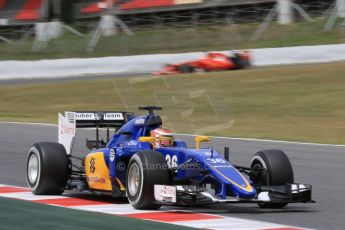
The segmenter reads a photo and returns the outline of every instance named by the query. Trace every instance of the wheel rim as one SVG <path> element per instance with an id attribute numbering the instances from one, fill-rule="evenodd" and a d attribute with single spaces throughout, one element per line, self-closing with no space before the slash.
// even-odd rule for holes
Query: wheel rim
<path id="1" fill-rule="evenodd" d="M 252 163 L 252 166 L 250 166 L 254 169 L 258 169 L 263 168 L 263 169 L 267 170 L 267 167 L 264 161 L 260 158 L 256 158 Z M 260 180 L 265 183 L 264 184 L 264 185 L 268 185 L 270 184 L 269 181 L 269 176 L 267 171 L 266 171 L 266 175 L 264 175 L 264 181 Z"/>
<path id="2" fill-rule="evenodd" d="M 37 181 L 39 170 L 39 160 L 36 154 L 31 154 L 28 164 L 28 178 L 30 183 L 33 184 Z"/>
<path id="3" fill-rule="evenodd" d="M 266 169 L 260 162 L 256 161 L 253 165 L 252 168 L 257 169 L 261 168 L 265 168 Z"/>
<path id="4" fill-rule="evenodd" d="M 131 196 L 135 196 L 137 193 L 140 185 L 140 181 L 141 177 L 140 174 L 140 170 L 137 164 L 135 163 L 133 164 L 132 164 L 129 170 L 128 179 L 128 189 Z"/>

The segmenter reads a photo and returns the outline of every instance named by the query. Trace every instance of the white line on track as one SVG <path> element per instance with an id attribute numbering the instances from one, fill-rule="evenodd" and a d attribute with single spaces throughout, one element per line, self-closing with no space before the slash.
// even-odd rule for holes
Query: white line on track
<path id="1" fill-rule="evenodd" d="M 216 139 L 235 140 L 244 141 L 263 142 L 268 142 L 275 143 L 288 144 L 307 145 L 319 146 L 330 147 L 345 147 L 345 145 L 337 144 L 326 144 L 320 143 L 300 142 L 291 141 L 277 140 L 266 139 L 246 138 L 229 137 L 219 136 L 210 136 L 208 137 Z M 0 122 L 0 124 L 11 124 L 28 125 L 47 126 L 55 127 L 57 126 L 56 124 L 40 123 L 20 122 Z M 194 137 L 198 135 L 190 134 L 184 134 L 176 133 L 176 135 L 185 136 L 190 136 Z"/>
<path id="2" fill-rule="evenodd" d="M 46 199 L 59 199 L 68 198 L 66 197 L 60 196 L 44 195 L 38 196 L 34 195 L 31 191 L 29 192 L 15 192 L 13 193 L 1 194 L 2 198 L 3 197 L 9 198 L 22 199 L 30 201 Z"/>

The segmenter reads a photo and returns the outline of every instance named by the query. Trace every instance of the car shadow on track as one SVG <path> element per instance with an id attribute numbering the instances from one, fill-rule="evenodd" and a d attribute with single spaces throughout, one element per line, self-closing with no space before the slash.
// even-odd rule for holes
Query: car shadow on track
<path id="1" fill-rule="evenodd" d="M 63 194 L 68 197 L 74 198 L 85 199 L 83 200 L 97 201 L 112 204 L 129 204 L 128 199 L 125 197 L 113 197 L 109 195 L 102 195 L 95 193 L 82 193 L 70 192 Z"/>
<path id="2" fill-rule="evenodd" d="M 220 215 L 225 214 L 265 214 L 270 213 L 268 214 L 279 213 L 305 213 L 320 212 L 309 206 L 299 206 L 302 204 L 291 204 L 291 205 L 284 208 L 277 209 L 267 208 L 264 209 L 256 206 L 256 204 L 237 205 L 229 204 L 211 204 L 213 205 L 195 207 L 191 208 L 190 206 L 189 210 L 200 212 L 204 212 L 210 214 L 216 214 Z"/>
<path id="3" fill-rule="evenodd" d="M 208 204 L 210 205 L 188 206 L 162 206 L 161 210 L 175 210 L 177 211 L 182 210 L 201 213 L 213 214 L 217 215 L 236 214 L 259 214 L 298 213 L 308 213 L 319 212 L 314 207 L 310 206 L 306 206 L 306 204 L 291 204 L 285 208 L 277 209 L 267 208 L 263 209 L 259 207 L 254 204 Z M 65 195 L 72 198 L 77 198 L 81 199 L 94 201 L 98 201 L 111 204 L 129 204 L 127 197 L 114 197 L 107 195 L 102 195 L 95 193 L 81 193 L 69 192 L 64 194 Z"/>

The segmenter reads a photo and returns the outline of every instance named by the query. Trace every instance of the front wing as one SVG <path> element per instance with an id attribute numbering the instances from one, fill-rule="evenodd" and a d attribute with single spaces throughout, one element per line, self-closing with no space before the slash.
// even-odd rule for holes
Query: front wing
<path id="1" fill-rule="evenodd" d="M 194 205 L 218 203 L 316 203 L 312 199 L 311 195 L 312 193 L 312 186 L 305 184 L 296 184 L 289 184 L 278 186 L 264 186 L 257 188 L 258 194 L 255 199 L 243 199 L 235 197 L 228 197 L 224 199 L 219 198 L 209 190 L 203 187 L 180 185 L 173 186 L 163 185 L 155 185 L 154 190 L 154 196 L 157 203 L 168 205 Z"/>

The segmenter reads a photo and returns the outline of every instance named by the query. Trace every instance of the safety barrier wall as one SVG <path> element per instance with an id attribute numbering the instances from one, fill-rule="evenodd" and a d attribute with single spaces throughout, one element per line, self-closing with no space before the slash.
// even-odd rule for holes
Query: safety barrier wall
<path id="1" fill-rule="evenodd" d="M 29 61 L 4 61 L 0 62 L 0 80 L 7 79 L 50 78 L 58 78 L 72 76 L 77 76 L 103 74 L 148 73 L 155 71 L 161 68 L 167 63 L 173 63 L 186 61 L 200 57 L 205 54 L 199 51 L 194 53 L 168 54 L 144 55 L 117 57 L 94 58 L 80 59 L 63 59 L 51 60 Z M 255 49 L 251 50 L 254 66 L 281 65 L 309 63 L 316 63 L 338 61 L 345 60 L 345 44 L 337 45 L 304 46 L 296 47 L 275 48 L 261 49 Z M 230 51 L 222 51 L 226 53 Z"/>

